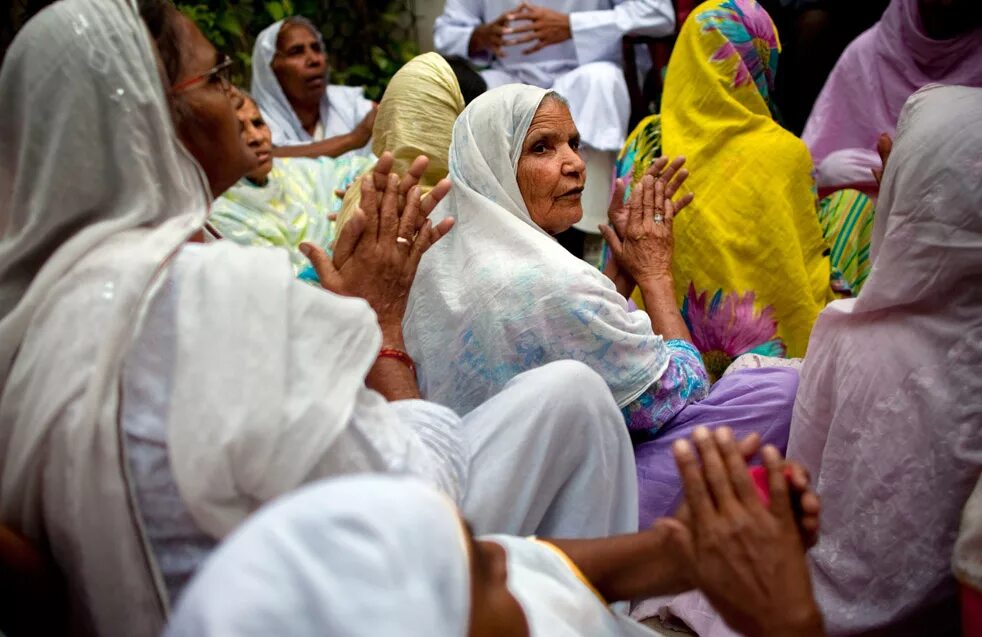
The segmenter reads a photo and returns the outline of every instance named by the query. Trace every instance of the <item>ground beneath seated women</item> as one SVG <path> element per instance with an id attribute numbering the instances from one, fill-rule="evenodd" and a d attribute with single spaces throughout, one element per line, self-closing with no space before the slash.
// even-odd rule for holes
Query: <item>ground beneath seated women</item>
<path id="1" fill-rule="evenodd" d="M 276 155 L 286 157 L 314 157 L 325 156 L 336 157 L 351 153 L 367 155 L 375 118 L 375 104 L 364 97 L 361 88 L 328 84 L 329 69 L 320 32 L 310 21 L 300 17 L 292 17 L 269 26 L 258 35 L 253 50 L 251 91 L 272 131 Z"/>
<path id="2" fill-rule="evenodd" d="M 551 236 L 569 227 L 583 213 L 578 197 L 586 169 L 577 152 L 578 132 L 562 99 L 536 86 L 512 85 L 488 91 L 467 107 L 455 124 L 449 171 L 454 188 L 434 213 L 436 219 L 453 216 L 456 229 L 423 259 L 405 317 L 406 341 L 419 366 L 421 389 L 430 399 L 465 413 L 492 395 L 517 374 L 555 360 L 572 359 L 586 363 L 604 378 L 639 442 L 641 494 L 642 526 L 673 509 L 680 492 L 668 442 L 657 442 L 671 432 L 679 436 L 697 425 L 683 416 L 702 399 L 701 424 L 723 423 L 712 415 L 715 403 L 701 357 L 692 345 L 674 299 L 671 277 L 671 218 L 625 239 L 626 250 L 645 254 L 624 271 L 627 278 L 638 282 L 650 303 L 647 311 L 629 311 L 626 297 L 610 279 L 564 250 Z M 796 370 L 759 370 L 719 385 L 741 404 L 740 432 L 758 431 L 783 447 L 797 380 Z M 653 182 L 643 203 L 640 190 L 633 202 L 638 214 L 650 217 L 664 200 L 655 197 Z"/>
<path id="3" fill-rule="evenodd" d="M 346 189 L 359 174 L 372 169 L 374 161 L 368 157 L 353 155 L 337 158 L 273 158 L 271 132 L 251 96 L 243 93 L 243 101 L 237 112 L 245 140 L 256 155 L 259 165 L 213 202 L 209 223 L 224 238 L 243 245 L 280 247 L 287 250 L 296 275 L 316 281 L 316 275 L 299 249 L 300 243 L 309 242 L 329 250 L 335 236 L 334 216 L 340 211 L 342 200 L 335 191 Z"/>
<path id="4" fill-rule="evenodd" d="M 255 155 L 242 141 L 230 87 L 216 73 L 217 54 L 194 25 L 166 1 L 146 4 L 149 25 L 161 42 L 158 57 L 138 15 L 128 3 L 67 0 L 42 10 L 17 36 L 0 73 L 0 106 L 13 115 L 1 124 L 3 167 L 31 160 L 32 170 L 0 171 L 2 353 L 0 409 L 1 520 L 51 550 L 72 591 L 73 622 L 103 635 L 159 635 L 173 594 L 199 555 L 264 501 L 323 475 L 372 471 L 416 474 L 473 508 L 477 528 L 594 536 L 632 529 L 636 519 L 633 460 L 618 412 L 602 380 L 581 364 L 563 362 L 515 379 L 500 401 L 462 418 L 419 397 L 411 370 L 397 359 L 378 357 L 384 322 L 386 346 L 397 345 L 404 296 L 410 259 L 393 238 L 382 245 L 377 236 L 349 241 L 352 268 L 340 266 L 334 289 L 373 298 L 377 313 L 365 301 L 319 290 L 295 280 L 286 253 L 223 242 L 189 245 L 205 223 L 210 200 L 254 167 Z M 56 126 L 68 111 L 91 120 L 81 133 Z M 448 226 L 425 227 L 415 241 L 432 242 Z M 391 191 L 385 219 L 397 218 Z M 54 178 L 86 171 L 90 180 Z"/>

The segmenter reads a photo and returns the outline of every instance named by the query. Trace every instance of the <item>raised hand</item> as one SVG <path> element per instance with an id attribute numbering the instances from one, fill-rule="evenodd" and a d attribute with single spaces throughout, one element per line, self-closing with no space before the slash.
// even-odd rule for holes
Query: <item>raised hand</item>
<path id="1" fill-rule="evenodd" d="M 683 166 L 686 160 L 685 156 L 680 156 L 669 162 L 669 157 L 660 157 L 654 160 L 645 174 L 661 180 L 666 183 L 666 197 L 673 199 L 675 215 L 679 213 L 693 201 L 694 193 L 690 192 L 675 200 L 675 196 L 690 174 Z M 608 218 L 619 238 L 623 239 L 629 213 L 627 204 L 624 200 L 624 194 L 626 190 L 626 183 L 622 178 L 615 181 L 615 190 L 608 211 Z"/>
<path id="2" fill-rule="evenodd" d="M 672 230 L 675 213 L 673 202 L 665 196 L 665 184 L 647 174 L 632 192 L 627 205 L 628 217 L 622 240 L 610 226 L 600 226 L 600 230 L 610 247 L 611 251 L 619 266 L 637 281 L 670 278 L 674 245 Z"/>
<path id="3" fill-rule="evenodd" d="M 334 260 L 317 246 L 307 243 L 301 245 L 301 250 L 310 260 L 323 286 L 335 293 L 365 298 L 375 311 L 384 334 L 391 329 L 401 341 L 401 323 L 417 268 L 424 253 L 453 227 L 454 220 L 448 217 L 433 227 L 426 217 L 439 200 L 449 191 L 449 182 L 443 182 L 431 191 L 430 202 L 423 204 L 418 186 L 410 187 L 403 207 L 400 203 L 398 176 L 389 173 L 381 198 L 377 197 L 374 179 L 363 179 L 361 183 L 361 206 L 342 229 L 335 246 Z"/>
<path id="4" fill-rule="evenodd" d="M 888 133 L 883 133 L 878 137 L 877 147 L 877 151 L 881 159 L 881 167 L 878 169 L 872 169 L 872 173 L 876 182 L 878 187 L 880 186 L 887 161 L 892 151 L 893 141 Z"/>
<path id="5" fill-rule="evenodd" d="M 821 617 L 813 596 L 802 540 L 793 513 L 783 459 L 774 447 L 766 446 L 762 451 L 771 501 L 769 506 L 764 505 L 754 486 L 742 453 L 729 428 L 723 426 L 712 433 L 700 426 L 693 434 L 694 446 L 685 440 L 676 441 L 673 451 L 682 479 L 690 519 L 685 523 L 669 520 L 661 523 L 674 528 L 678 550 L 688 554 L 694 582 L 730 626 L 748 637 L 777 635 L 817 637 L 824 634 Z"/>
<path id="6" fill-rule="evenodd" d="M 510 30 L 511 36 L 503 42 L 505 46 L 519 45 L 529 43 L 535 43 L 530 47 L 523 50 L 521 54 L 526 55 L 534 53 L 548 46 L 569 40 L 572 36 L 569 16 L 558 11 L 524 2 L 513 12 L 512 21 L 526 23 Z"/>

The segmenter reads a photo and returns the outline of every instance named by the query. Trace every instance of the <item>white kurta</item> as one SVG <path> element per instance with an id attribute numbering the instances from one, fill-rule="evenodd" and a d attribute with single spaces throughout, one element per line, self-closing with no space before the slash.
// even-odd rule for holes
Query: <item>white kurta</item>
<path id="1" fill-rule="evenodd" d="M 628 34 L 662 36 L 672 32 L 676 23 L 671 0 L 540 0 L 537 4 L 570 15 L 571 39 L 529 55 L 521 53 L 533 44 L 505 47 L 505 57 L 474 59 L 480 63 L 490 63 L 490 68 L 482 73 L 490 88 L 513 82 L 525 83 L 556 90 L 570 101 L 571 111 L 585 144 L 597 150 L 616 151 L 623 145 L 630 112 L 630 102 L 621 66 L 621 39 Z M 468 57 L 468 47 L 473 30 L 479 25 L 493 20 L 519 4 L 511 0 L 447 0 L 443 14 L 434 23 L 434 45 L 442 54 Z"/>
<path id="2" fill-rule="evenodd" d="M 350 416 L 299 478 L 300 484 L 338 475 L 369 472 L 414 475 L 439 489 L 458 503 L 478 534 L 496 532 L 553 537 L 598 537 L 634 531 L 638 522 L 634 454 L 619 411 L 603 379 L 583 364 L 562 360 L 514 377 L 495 397 L 462 418 L 448 408 L 422 400 L 389 401 L 362 385 Z M 180 436 L 168 422 L 174 410 L 178 328 L 195 329 L 177 322 L 176 300 L 188 294 L 186 281 L 210 249 L 190 243 L 182 249 L 148 309 L 146 321 L 125 364 L 122 376 L 122 421 L 128 459 L 143 525 L 172 601 L 215 544 L 215 537 L 196 523 L 185 480 L 173 441 Z M 290 385 L 306 388 L 303 408 L 283 404 L 264 416 L 269 425 L 245 436 L 222 432 L 223 448 L 200 444 L 193 465 L 229 466 L 235 483 L 256 506 L 284 491 L 280 488 L 256 487 L 262 480 L 228 450 L 249 446 L 256 452 L 287 443 L 300 417 L 323 413 L 318 386 L 303 375 L 303 364 L 295 360 Z M 298 344 L 329 337 L 314 316 L 288 308 L 291 336 Z M 235 411 L 239 402 L 234 393 L 212 397 L 225 405 L 226 416 Z M 298 282 L 289 283 L 298 295 L 310 297 L 325 293 Z M 203 385 L 200 395 L 181 399 L 198 405 L 210 399 Z M 221 425 L 205 418 L 196 427 L 216 429 Z M 242 369 L 243 388 L 255 373 Z"/>

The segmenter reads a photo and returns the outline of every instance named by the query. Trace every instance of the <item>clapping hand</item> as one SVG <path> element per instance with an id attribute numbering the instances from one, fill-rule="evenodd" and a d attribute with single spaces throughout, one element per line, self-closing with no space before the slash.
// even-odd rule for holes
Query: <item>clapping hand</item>
<path id="1" fill-rule="evenodd" d="M 657 523 L 671 533 L 679 551 L 687 555 L 693 581 L 732 628 L 750 637 L 781 634 L 808 637 L 823 635 L 822 620 L 813 596 L 803 542 L 792 508 L 787 466 L 774 446 L 765 446 L 761 454 L 767 470 L 770 504 L 766 506 L 756 491 L 744 459 L 746 452 L 734 439 L 730 428 L 722 427 L 712 433 L 700 426 L 693 433 L 694 446 L 686 440 L 677 440 L 672 449 L 682 478 L 687 511 L 686 520 L 664 518 Z"/>
<path id="2" fill-rule="evenodd" d="M 426 157 L 417 158 L 409 172 L 401 180 L 392 171 L 392 157 L 386 153 L 378 163 L 371 177 L 361 180 L 361 206 L 342 228 L 335 245 L 333 259 L 319 247 L 306 242 L 300 248 L 311 261 L 324 288 L 340 294 L 365 298 L 375 311 L 383 329 L 400 327 L 411 286 L 422 255 L 452 228 L 454 220 L 447 217 L 434 226 L 427 217 L 436 205 L 450 190 L 450 180 L 442 180 L 425 197 L 421 197 L 418 181 L 426 166 Z"/>

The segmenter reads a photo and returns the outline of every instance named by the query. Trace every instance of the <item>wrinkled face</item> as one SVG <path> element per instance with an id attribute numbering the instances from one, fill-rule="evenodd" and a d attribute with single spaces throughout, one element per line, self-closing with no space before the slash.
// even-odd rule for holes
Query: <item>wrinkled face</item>
<path id="1" fill-rule="evenodd" d="M 580 137 L 567 106 L 557 99 L 546 97 L 539 106 L 524 140 L 516 175 L 519 187 L 527 208 L 533 221 L 549 234 L 554 235 L 566 230 L 583 217 L 581 197 L 586 177 L 586 166 L 579 153 Z"/>
<path id="2" fill-rule="evenodd" d="M 256 166 L 256 155 L 244 141 L 236 111 L 241 99 L 220 77 L 212 76 L 192 85 L 171 97 L 178 137 L 203 168 L 208 178 L 213 196 L 217 197 Z M 223 59 L 190 19 L 174 11 L 175 33 L 181 58 L 178 77 L 170 79 L 173 86 L 186 80 L 200 76 L 218 64 Z"/>
<path id="3" fill-rule="evenodd" d="M 469 527 L 467 531 L 471 565 L 471 610 L 468 637 L 530 637 L 529 628 L 523 609 L 507 587 L 507 557 L 503 547 L 491 541 L 475 540 Z"/>
<path id="4" fill-rule="evenodd" d="M 319 39 L 306 24 L 288 22 L 282 26 L 277 38 L 277 51 L 271 63 L 271 67 L 288 100 L 293 104 L 314 105 L 319 103 L 326 86 L 327 61 Z"/>
<path id="5" fill-rule="evenodd" d="M 255 155 L 258 164 L 255 170 L 247 174 L 248 178 L 257 183 L 264 183 L 268 174 L 272 168 L 273 160 L 271 152 L 272 148 L 272 135 L 259 110 L 252 98 L 243 97 L 242 105 L 237 109 L 237 116 L 242 128 L 242 138 Z"/>

